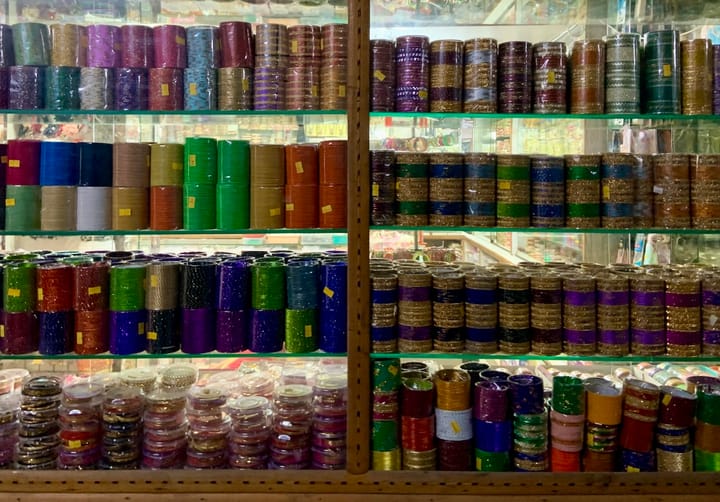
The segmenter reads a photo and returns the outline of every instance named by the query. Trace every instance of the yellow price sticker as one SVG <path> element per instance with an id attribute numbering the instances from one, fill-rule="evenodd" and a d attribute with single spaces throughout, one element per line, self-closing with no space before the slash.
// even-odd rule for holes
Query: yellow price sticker
<path id="1" fill-rule="evenodd" d="M 304 172 L 302 161 L 296 161 L 295 164 L 295 169 L 297 174 L 303 174 Z"/>
<path id="2" fill-rule="evenodd" d="M 249 79 L 245 78 L 241 80 L 241 82 L 242 90 L 245 92 L 249 91 L 250 86 L 250 82 Z"/>
<path id="3" fill-rule="evenodd" d="M 418 92 L 418 97 L 421 99 L 427 99 L 428 95 L 428 93 L 426 90 L 422 90 Z"/>
<path id="4" fill-rule="evenodd" d="M 97 295 L 101 293 L 102 292 L 102 288 L 99 286 L 95 286 L 93 287 L 89 287 L 88 290 L 88 295 Z"/>
<path id="5" fill-rule="evenodd" d="M 143 322 L 139 322 L 138 325 L 138 335 L 144 335 L 145 333 L 145 323 Z"/>
<path id="6" fill-rule="evenodd" d="M 170 94 L 169 89 L 169 85 L 166 83 L 162 83 L 161 86 L 161 95 L 164 96 L 169 96 Z"/>
<path id="7" fill-rule="evenodd" d="M 375 70 L 373 74 L 374 77 L 381 82 L 385 80 L 386 76 L 385 75 L 382 71 L 378 70 Z"/>
<path id="8" fill-rule="evenodd" d="M 150 277 L 150 286 L 155 288 L 159 286 L 159 280 L 157 275 L 156 274 L 152 274 Z"/>
<path id="9" fill-rule="evenodd" d="M 4 338 L 5 336 L 5 327 L 4 325 L 0 325 L 0 338 Z"/>
<path id="10" fill-rule="evenodd" d="M 330 205 L 326 205 L 321 208 L 322 215 L 323 214 L 327 214 L 331 212 L 332 212 L 332 206 Z"/>
<path id="11" fill-rule="evenodd" d="M 197 90 L 197 84 L 193 82 L 189 83 L 189 91 L 190 95 L 194 96 L 197 95 L 198 91 Z"/>
<path id="12" fill-rule="evenodd" d="M 41 301 L 44 299 L 43 289 L 41 288 L 37 288 L 37 298 L 40 302 Z"/>
<path id="13" fill-rule="evenodd" d="M 287 203 L 285 207 L 286 212 L 290 212 L 294 211 L 294 204 L 292 203 Z"/>
<path id="14" fill-rule="evenodd" d="M 269 215 L 272 217 L 281 215 L 281 208 L 273 208 L 269 210 Z"/>
<path id="15" fill-rule="evenodd" d="M 512 185 L 510 181 L 506 180 L 502 180 L 498 181 L 498 189 L 503 190 L 510 190 Z"/>
<path id="16" fill-rule="evenodd" d="M 476 469 L 477 471 L 481 471 L 482 469 L 482 459 L 478 457 L 476 457 Z"/>
<path id="17" fill-rule="evenodd" d="M 373 184 L 372 187 L 372 196 L 374 197 L 378 197 L 379 195 L 379 185 L 377 184 Z"/>
<path id="18" fill-rule="evenodd" d="M 454 420 L 450 422 L 450 425 L 452 429 L 455 434 L 459 434 L 461 432 L 461 428 L 457 421 Z"/>
<path id="19" fill-rule="evenodd" d="M 668 406 L 670 403 L 672 399 L 672 396 L 669 394 L 665 394 L 665 395 L 663 398 L 662 403 L 664 406 Z"/>
<path id="20" fill-rule="evenodd" d="M 69 440 L 68 443 L 68 447 L 71 449 L 77 449 L 82 447 L 82 441 L 78 440 Z"/>
<path id="21" fill-rule="evenodd" d="M 307 338 L 309 338 L 313 336 L 313 330 L 311 325 L 305 325 L 304 330 L 304 336 Z"/>
<path id="22" fill-rule="evenodd" d="M 547 80 L 548 84 L 555 84 L 556 82 L 556 74 L 554 70 L 550 70 L 549 72 L 548 70 Z"/>
<path id="23" fill-rule="evenodd" d="M 346 97 L 346 86 L 342 84 L 338 86 L 338 96 L 341 97 Z"/>
<path id="24" fill-rule="evenodd" d="M 188 163 L 190 167 L 195 167 L 197 162 L 197 159 L 195 154 L 192 154 L 188 155 Z"/>
<path id="25" fill-rule="evenodd" d="M 152 331 L 148 331 L 147 335 L 147 339 L 150 340 L 157 340 L 157 332 Z"/>
<path id="26" fill-rule="evenodd" d="M 397 375 L 398 371 L 398 367 L 396 365 L 392 365 L 388 367 L 388 371 L 392 376 Z"/>
<path id="27" fill-rule="evenodd" d="M 121 217 L 125 217 L 133 215 L 132 214 L 132 209 L 130 208 L 120 208 L 118 211 L 118 215 Z"/>
<path id="28" fill-rule="evenodd" d="M 14 297 L 16 298 L 21 296 L 21 292 L 19 289 L 15 288 L 9 288 L 7 291 L 7 295 L 10 297 Z"/>
<path id="29" fill-rule="evenodd" d="M 636 467 L 632 466 L 627 466 L 626 468 L 626 472 L 640 472 L 640 469 Z"/>
<path id="30" fill-rule="evenodd" d="M 298 41 L 296 40 L 292 40 L 291 43 L 291 52 L 293 53 L 297 53 L 298 51 Z"/>
<path id="31" fill-rule="evenodd" d="M 602 191 L 603 195 L 603 199 L 605 200 L 609 200 L 610 198 L 610 188 L 607 184 L 605 187 L 604 185 Z"/>
<path id="32" fill-rule="evenodd" d="M 672 66 L 669 64 L 664 64 L 663 67 L 663 77 L 671 77 L 672 75 Z"/>
<path id="33" fill-rule="evenodd" d="M 316 85 L 311 85 L 311 94 L 313 97 L 317 97 L 318 95 L 318 86 Z"/>
<path id="34" fill-rule="evenodd" d="M 83 343 L 83 333 L 79 331 L 77 332 L 76 333 L 76 345 L 82 345 Z"/>
<path id="35" fill-rule="evenodd" d="M 196 198 L 193 196 L 188 196 L 187 201 L 187 206 L 189 209 L 193 209 L 195 208 Z"/>
<path id="36" fill-rule="evenodd" d="M 19 159 L 10 159 L 8 163 L 8 166 L 12 168 L 19 168 L 21 165 L 21 163 Z"/>
<path id="37" fill-rule="evenodd" d="M 175 40 L 176 44 L 184 46 L 186 42 L 185 38 L 180 36 L 176 36 Z"/>
<path id="38" fill-rule="evenodd" d="M 6 207 L 14 207 L 15 205 L 15 199 L 13 198 L 9 198 L 5 200 L 5 203 Z"/>
<path id="39" fill-rule="evenodd" d="M 323 292 L 327 297 L 332 298 L 333 298 L 334 294 L 335 294 L 333 290 L 326 286 L 325 286 L 323 290 Z"/>

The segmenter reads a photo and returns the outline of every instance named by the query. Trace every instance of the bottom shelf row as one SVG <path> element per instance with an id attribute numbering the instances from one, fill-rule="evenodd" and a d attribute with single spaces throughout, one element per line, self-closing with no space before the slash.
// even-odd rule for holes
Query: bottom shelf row
<path id="1" fill-rule="evenodd" d="M 400 359 L 388 358 L 373 361 L 372 466 L 374 470 L 408 470 L 552 472 L 669 472 L 720 471 L 720 381 L 716 369 L 698 366 L 685 368 L 667 363 L 655 365 L 642 363 L 632 367 L 596 368 L 587 366 L 552 368 L 541 364 L 534 367 L 502 367 L 494 369 L 481 362 L 464 363 L 455 367 L 441 368 L 419 361 L 401 363 Z"/>

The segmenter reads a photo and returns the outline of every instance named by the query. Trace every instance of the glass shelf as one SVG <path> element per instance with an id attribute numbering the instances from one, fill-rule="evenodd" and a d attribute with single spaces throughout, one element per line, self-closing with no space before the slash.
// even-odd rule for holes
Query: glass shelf
<path id="1" fill-rule="evenodd" d="M 681 121 L 704 120 L 716 121 L 720 120 L 720 115 L 691 115 L 669 114 L 535 114 L 531 113 L 527 114 L 476 113 L 444 113 L 422 112 L 370 112 L 370 117 L 411 118 L 423 118 L 439 120 L 444 119 L 491 119 L 495 120 L 504 119 L 548 119 L 603 120 L 672 120 Z"/>
<path id="2" fill-rule="evenodd" d="M 540 227 L 457 227 L 423 226 L 419 227 L 409 226 L 371 226 L 370 231 L 410 231 L 443 232 L 488 233 L 536 233 L 559 234 L 618 234 L 645 233 L 675 235 L 720 235 L 720 229 L 702 229 L 690 228 L 686 229 L 648 228 L 630 228 L 626 229 L 604 228 L 583 228 L 579 229 L 563 227 L 552 228 Z"/>
<path id="3" fill-rule="evenodd" d="M 694 357 L 652 356 L 631 355 L 625 356 L 585 355 L 568 355 L 564 354 L 556 355 L 522 354 L 505 354 L 501 353 L 491 354 L 453 353 L 430 352 L 428 353 L 371 353 L 369 358 L 374 359 L 394 358 L 411 359 L 462 360 L 466 361 L 481 360 L 512 360 L 535 361 L 568 361 L 610 363 L 669 362 L 683 363 L 687 362 L 702 363 L 720 363 L 720 357 L 704 355 Z"/>
<path id="4" fill-rule="evenodd" d="M 141 360 L 168 359 L 237 359 L 288 358 L 338 358 L 347 357 L 347 353 L 327 353 L 318 351 L 310 353 L 289 353 L 285 352 L 269 353 L 252 353 L 248 352 L 236 353 L 223 353 L 215 352 L 199 354 L 176 353 L 158 354 L 141 353 L 125 355 L 119 355 L 107 353 L 82 355 L 73 353 L 53 355 L 46 355 L 37 353 L 21 354 L 16 355 L 0 354 L 0 362 L 16 360 L 43 360 L 47 361 L 58 360 Z"/>
<path id="5" fill-rule="evenodd" d="M 64 110 L 35 109 L 31 110 L 0 110 L 0 114 L 11 115 L 60 115 L 64 116 L 81 115 L 85 116 L 89 115 L 96 116 L 166 116 L 170 115 L 183 116 L 300 116 L 314 116 L 335 115 L 339 116 L 346 115 L 346 110 L 172 110 L 168 111 L 150 110 L 132 110 L 128 111 L 114 110 Z"/>
<path id="6" fill-rule="evenodd" d="M 244 235 L 283 234 L 345 234 L 347 229 L 327 229 L 323 228 L 301 229 L 283 229 L 248 229 L 226 230 L 211 229 L 207 230 L 154 230 L 150 229 L 134 230 L 71 230 L 65 231 L 21 230 L 16 231 L 0 230 L 0 236 L 50 237 L 82 236 L 185 236 L 206 235 L 210 236 Z"/>

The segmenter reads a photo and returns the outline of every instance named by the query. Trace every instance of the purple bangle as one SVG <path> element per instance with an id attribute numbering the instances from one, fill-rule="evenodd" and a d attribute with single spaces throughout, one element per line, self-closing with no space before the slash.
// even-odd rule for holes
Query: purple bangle
<path id="1" fill-rule="evenodd" d="M 637 344 L 644 345 L 665 345 L 666 341 L 666 336 L 664 330 L 660 331 L 650 331 L 646 330 L 632 329 L 631 332 L 632 342 Z"/>
<path id="2" fill-rule="evenodd" d="M 645 306 L 649 307 L 658 306 L 665 306 L 665 296 L 664 292 L 645 292 L 633 291 L 631 297 L 633 304 L 640 306 Z"/>
<path id="3" fill-rule="evenodd" d="M 707 345 L 720 345 L 720 331 L 703 331 L 703 343 Z"/>
<path id="4" fill-rule="evenodd" d="M 531 303 L 550 304 L 558 304 L 562 302 L 562 294 L 560 290 L 549 290 L 531 289 Z"/>
<path id="5" fill-rule="evenodd" d="M 701 298 L 699 294 L 693 293 L 689 294 L 681 293 L 666 293 L 665 296 L 666 306 L 671 307 L 699 307 L 701 303 Z"/>
<path id="6" fill-rule="evenodd" d="M 417 302 L 430 301 L 431 293 L 431 288 L 427 287 L 402 287 L 402 286 L 398 288 L 398 297 L 399 301 L 413 301 Z"/>
<path id="7" fill-rule="evenodd" d="M 592 344 L 596 342 L 596 330 L 575 330 L 563 329 L 564 338 L 567 343 L 574 344 Z"/>
<path id="8" fill-rule="evenodd" d="M 400 339 L 416 341 L 431 340 L 432 338 L 432 330 L 431 326 L 427 326 L 417 327 L 412 326 L 398 325 L 398 334 Z"/>
<path id="9" fill-rule="evenodd" d="M 672 331 L 668 330 L 666 333 L 667 344 L 678 345 L 698 345 L 702 343 L 702 335 L 699 331 L 695 332 L 688 332 Z"/>
<path id="10" fill-rule="evenodd" d="M 629 292 L 625 291 L 620 292 L 616 292 L 598 291 L 598 298 L 597 303 L 603 305 L 619 306 L 623 305 L 627 305 L 629 302 Z"/>
<path id="11" fill-rule="evenodd" d="M 714 291 L 703 291 L 702 298 L 703 305 L 720 305 L 720 292 Z"/>
<path id="12" fill-rule="evenodd" d="M 577 306 L 586 306 L 595 305 L 596 301 L 595 292 L 586 292 L 564 291 L 564 303 L 568 305 Z"/>
<path id="13" fill-rule="evenodd" d="M 599 343 L 611 345 L 627 345 L 629 341 L 629 330 L 598 330 L 598 339 Z"/>

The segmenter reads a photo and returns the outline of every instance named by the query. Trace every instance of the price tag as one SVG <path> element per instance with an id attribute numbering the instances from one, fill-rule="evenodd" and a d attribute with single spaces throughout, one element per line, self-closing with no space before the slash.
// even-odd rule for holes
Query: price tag
<path id="1" fill-rule="evenodd" d="M 144 322 L 140 322 L 139 324 L 138 322 L 138 335 L 144 335 L 145 333 L 145 324 Z"/>
<path id="2" fill-rule="evenodd" d="M 664 64 L 663 67 L 663 77 L 671 77 L 672 75 L 672 66 L 669 64 Z"/>
<path id="3" fill-rule="evenodd" d="M 376 79 L 382 82 L 383 81 L 384 81 L 386 77 L 384 73 L 383 72 L 379 70 L 375 70 L 373 74 Z"/>
<path id="4" fill-rule="evenodd" d="M 549 70 L 548 73 L 547 80 L 548 84 L 555 84 L 556 82 L 556 75 L 554 70 Z"/>
<path id="5" fill-rule="evenodd" d="M 296 161 L 295 164 L 295 169 L 297 174 L 303 174 L 304 172 L 304 170 L 303 165 L 301 161 Z"/>
<path id="6" fill-rule="evenodd" d="M 286 211 L 286 212 L 290 212 L 294 211 L 294 204 L 292 203 L 287 203 L 285 207 Z"/>
<path id="7" fill-rule="evenodd" d="M 342 84 L 338 86 L 338 96 L 341 97 L 346 97 L 346 86 Z"/>
<path id="8" fill-rule="evenodd" d="M 192 154 L 188 155 L 188 165 L 191 167 L 195 167 L 197 161 L 196 156 L 195 154 Z"/>
<path id="9" fill-rule="evenodd" d="M 5 200 L 5 203 L 6 207 L 11 207 L 15 206 L 15 199 L 13 198 L 9 198 Z"/>
<path id="10" fill-rule="evenodd" d="M 83 343 L 83 333 L 79 331 L 77 332 L 76 333 L 76 345 L 82 345 Z"/>
<path id="11" fill-rule="evenodd" d="M 308 338 L 312 337 L 313 333 L 312 326 L 310 325 L 306 325 L 304 328 L 304 335 L 307 339 Z"/>
<path id="12" fill-rule="evenodd" d="M 189 83 L 189 91 L 190 95 L 194 96 L 197 95 L 197 84 L 193 82 Z"/>
<path id="13" fill-rule="evenodd" d="M 186 42 L 185 38 L 178 35 L 175 39 L 176 44 L 184 46 Z"/>
<path id="14" fill-rule="evenodd" d="M 421 99 L 427 99 L 428 95 L 428 93 L 426 90 L 422 90 L 418 92 L 418 97 Z"/>
<path id="15" fill-rule="evenodd" d="M 7 291 L 7 295 L 10 297 L 14 297 L 16 298 L 21 296 L 21 292 L 19 289 L 15 288 L 9 288 Z"/>
<path id="16" fill-rule="evenodd" d="M 150 286 L 156 288 L 154 287 L 158 287 L 159 283 L 158 277 L 156 274 L 152 274 L 150 277 Z"/>
<path id="17" fill-rule="evenodd" d="M 318 95 L 318 86 L 316 85 L 311 85 L 311 94 L 313 97 L 317 97 Z"/>
<path id="18" fill-rule="evenodd" d="M 461 428 L 457 421 L 453 420 L 450 423 L 450 425 L 452 429 L 455 434 L 459 434 L 461 432 Z"/>
<path id="19" fill-rule="evenodd" d="M 166 83 L 162 83 L 161 86 L 161 95 L 166 97 L 170 95 L 169 90 L 169 85 Z"/>
<path id="20" fill-rule="evenodd" d="M 0 338 L 4 338 L 5 336 L 5 327 L 4 325 L 0 325 Z"/>
<path id="21" fill-rule="evenodd" d="M 397 375 L 398 371 L 398 367 L 396 365 L 392 365 L 388 367 L 388 372 L 392 375 L 394 376 Z"/>
<path id="22" fill-rule="evenodd" d="M 279 208 L 273 208 L 269 210 L 270 217 L 279 216 L 281 215 L 281 209 Z"/>
<path id="23" fill-rule="evenodd" d="M 378 197 L 379 195 L 379 185 L 377 184 L 373 184 L 372 187 L 372 196 L 374 197 Z"/>
<path id="24" fill-rule="evenodd" d="M 670 403 L 672 399 L 672 397 L 670 394 L 666 394 L 663 398 L 662 403 L 664 406 L 668 406 Z"/>
<path id="25" fill-rule="evenodd" d="M 510 190 L 512 185 L 510 181 L 506 180 L 502 180 L 498 181 L 498 189 L 505 190 Z"/>
<path id="26" fill-rule="evenodd" d="M 293 53 L 297 53 L 298 51 L 298 41 L 296 40 L 292 40 L 291 43 L 291 52 Z"/>
<path id="27" fill-rule="evenodd" d="M 88 290 L 88 295 L 96 295 L 100 294 L 102 290 L 100 286 L 96 286 L 92 287 L 89 287 Z"/>
<path id="28" fill-rule="evenodd" d="M 8 166 L 12 168 L 19 168 L 21 165 L 21 163 L 19 159 L 12 159 L 8 161 Z"/>
<path id="29" fill-rule="evenodd" d="M 482 469 L 482 459 L 478 457 L 476 457 L 476 469 L 477 471 L 481 471 Z"/>
<path id="30" fill-rule="evenodd" d="M 250 85 L 249 79 L 245 78 L 241 80 L 242 90 L 245 92 L 249 91 Z"/>
<path id="31" fill-rule="evenodd" d="M 640 472 L 640 469 L 636 467 L 632 466 L 627 466 L 626 471 L 627 472 Z"/>
<path id="32" fill-rule="evenodd" d="M 40 302 L 41 301 L 44 299 L 43 290 L 42 288 L 37 288 L 37 298 Z"/>
<path id="33" fill-rule="evenodd" d="M 150 340 L 157 340 L 157 332 L 152 331 L 148 331 L 147 335 L 147 339 Z"/>
<path id="34" fill-rule="evenodd" d="M 326 214 L 332 212 L 332 206 L 330 205 L 326 205 L 321 208 L 321 210 L 322 214 Z"/>
<path id="35" fill-rule="evenodd" d="M 603 199 L 605 200 L 609 200 L 610 198 L 610 188 L 607 184 L 606 186 L 603 186 Z"/>
<path id="36" fill-rule="evenodd" d="M 132 214 L 132 209 L 128 208 L 122 208 L 118 210 L 118 214 L 120 217 L 124 217 L 131 216 Z"/>
<path id="37" fill-rule="evenodd" d="M 333 298 L 334 294 L 335 294 L 333 290 L 326 286 L 325 286 L 323 290 L 323 292 L 327 297 L 332 298 Z"/>
<path id="38" fill-rule="evenodd" d="M 69 440 L 68 443 L 68 447 L 71 449 L 77 449 L 82 447 L 82 442 L 79 440 Z"/>
<path id="39" fill-rule="evenodd" d="M 187 199 L 187 205 L 189 209 L 193 209 L 195 208 L 196 198 L 193 196 L 189 196 Z"/>

